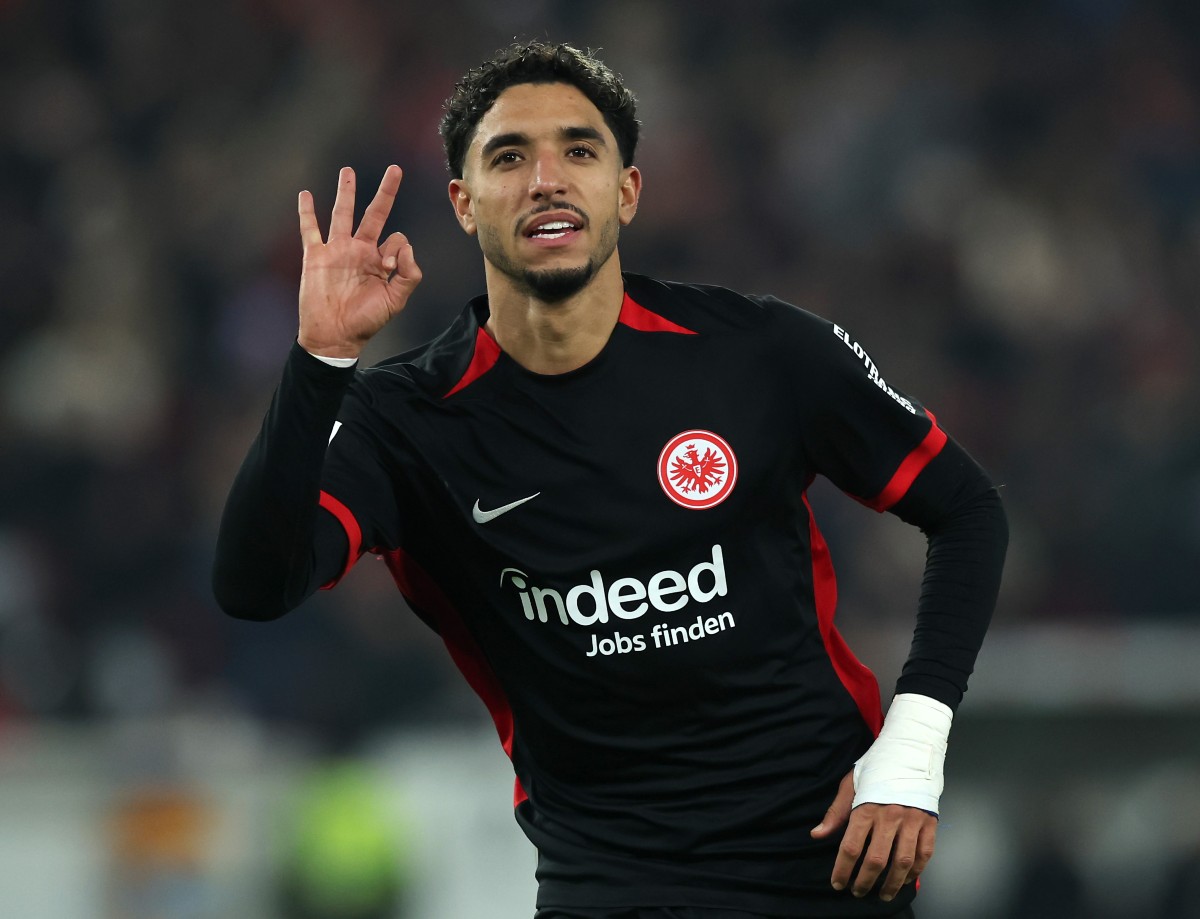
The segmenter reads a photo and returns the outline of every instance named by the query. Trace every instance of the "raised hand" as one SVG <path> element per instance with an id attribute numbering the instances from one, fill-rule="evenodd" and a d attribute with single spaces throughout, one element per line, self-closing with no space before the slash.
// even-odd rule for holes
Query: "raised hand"
<path id="1" fill-rule="evenodd" d="M 298 204 L 300 230 L 303 247 L 303 264 L 299 300 L 299 344 L 311 353 L 329 357 L 358 357 L 367 341 L 404 307 L 422 276 L 407 238 L 402 233 L 393 233 L 380 245 L 378 241 L 398 191 L 402 175 L 401 169 L 393 164 L 385 172 L 376 195 L 366 209 L 356 233 L 353 229 L 356 176 L 349 166 L 341 170 L 327 241 L 322 238 L 310 191 L 301 191 Z"/>

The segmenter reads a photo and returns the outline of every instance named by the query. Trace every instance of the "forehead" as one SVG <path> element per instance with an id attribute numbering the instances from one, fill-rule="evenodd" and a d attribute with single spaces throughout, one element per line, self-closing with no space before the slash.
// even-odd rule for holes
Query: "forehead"
<path id="1" fill-rule="evenodd" d="M 580 90 L 570 83 L 527 83 L 514 85 L 503 91 L 481 119 L 470 144 L 469 153 L 475 153 L 491 138 L 503 134 L 523 134 L 532 139 L 541 136 L 555 136 L 565 127 L 591 127 L 601 132 L 610 144 L 615 145 L 615 140 L 600 111 Z"/>

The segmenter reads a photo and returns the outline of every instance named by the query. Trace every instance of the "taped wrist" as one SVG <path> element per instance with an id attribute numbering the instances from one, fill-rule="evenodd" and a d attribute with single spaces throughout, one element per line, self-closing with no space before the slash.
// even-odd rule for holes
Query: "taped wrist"
<path id="1" fill-rule="evenodd" d="M 855 807 L 865 803 L 906 805 L 924 810 L 936 816 L 944 783 L 944 763 L 953 713 L 949 707 L 931 698 L 913 693 L 903 693 L 895 695 L 879 736 L 854 767 Z"/>

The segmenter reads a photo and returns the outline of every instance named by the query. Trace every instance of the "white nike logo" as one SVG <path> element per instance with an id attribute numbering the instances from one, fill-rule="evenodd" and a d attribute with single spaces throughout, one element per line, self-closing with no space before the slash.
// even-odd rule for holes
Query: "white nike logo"
<path id="1" fill-rule="evenodd" d="M 481 524 L 487 523 L 508 512 L 540 495 L 540 492 L 534 494 L 491 510 L 482 510 L 477 499 L 472 509 L 472 515 L 475 522 Z"/>

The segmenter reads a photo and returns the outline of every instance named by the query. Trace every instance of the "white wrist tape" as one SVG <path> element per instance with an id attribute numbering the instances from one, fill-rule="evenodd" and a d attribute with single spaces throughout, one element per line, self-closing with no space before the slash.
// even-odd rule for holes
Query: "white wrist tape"
<path id="1" fill-rule="evenodd" d="M 937 814 L 944 783 L 944 763 L 953 713 L 949 707 L 926 696 L 904 692 L 895 696 L 886 716 L 880 735 L 854 767 L 855 795 L 852 808 L 865 803 L 906 805 Z"/>

